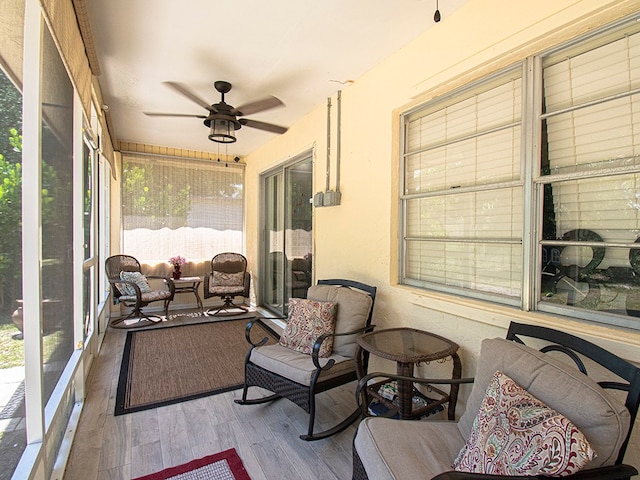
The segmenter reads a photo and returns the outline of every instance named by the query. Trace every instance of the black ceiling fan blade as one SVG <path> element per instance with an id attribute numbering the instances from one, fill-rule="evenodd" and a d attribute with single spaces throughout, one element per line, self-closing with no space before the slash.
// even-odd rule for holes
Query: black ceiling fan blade
<path id="1" fill-rule="evenodd" d="M 175 82 L 168 81 L 163 83 L 195 103 L 206 110 L 215 112 L 215 110 L 208 102 L 201 98 L 182 84 Z"/>
<path id="2" fill-rule="evenodd" d="M 234 109 L 233 110 L 233 114 L 239 116 L 244 116 L 253 114 L 281 106 L 284 106 L 284 103 L 279 99 L 273 96 L 269 96 L 259 100 L 245 104 Z"/>
<path id="3" fill-rule="evenodd" d="M 207 118 L 207 115 L 186 114 L 174 113 L 170 113 L 142 112 L 147 116 L 168 117 L 182 117 L 199 118 L 203 119 Z"/>
<path id="4" fill-rule="evenodd" d="M 239 121 L 242 125 L 274 133 L 278 134 L 282 134 L 286 132 L 288 128 L 260 121 L 243 118 L 239 119 Z"/>

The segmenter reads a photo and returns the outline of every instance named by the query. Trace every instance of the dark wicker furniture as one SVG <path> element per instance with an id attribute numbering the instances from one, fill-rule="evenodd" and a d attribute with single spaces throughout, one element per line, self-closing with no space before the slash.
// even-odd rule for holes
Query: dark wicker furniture
<path id="1" fill-rule="evenodd" d="M 357 379 L 355 362 L 356 336 L 374 328 L 371 322 L 376 292 L 376 287 L 353 281 L 340 279 L 318 280 L 318 285 L 309 289 L 307 298 L 320 301 L 331 300 L 332 295 L 344 298 L 350 295 L 365 299 L 357 305 L 366 305 L 366 311 L 360 310 L 351 318 L 358 318 L 359 327 L 344 332 L 340 323 L 350 325 L 350 318 L 340 320 L 340 315 L 349 312 L 352 305 L 338 301 L 338 318 L 334 339 L 334 352 L 330 358 L 319 358 L 320 347 L 329 335 L 322 335 L 315 341 L 312 356 L 290 351 L 278 345 L 272 346 L 263 346 L 267 339 L 263 339 L 260 343 L 252 343 L 250 336 L 251 327 L 256 320 L 249 321 L 246 331 L 246 337 L 251 346 L 245 360 L 245 380 L 242 398 L 235 403 L 252 405 L 269 402 L 282 397 L 286 398 L 309 413 L 308 432 L 299 437 L 305 440 L 315 440 L 327 437 L 343 430 L 360 417 L 360 413 L 358 408 L 347 418 L 334 427 L 322 432 L 314 432 L 316 401 L 315 396 L 320 393 L 353 381 Z M 282 373 L 288 370 L 297 370 L 293 365 L 283 365 L 281 371 L 276 371 L 257 365 L 255 357 L 267 355 L 275 350 L 274 358 L 290 355 L 303 373 L 308 373 L 308 381 L 296 381 L 285 376 L 293 372 Z M 336 342 L 338 338 L 353 340 L 353 346 L 350 355 L 336 354 Z M 266 397 L 254 399 L 247 399 L 247 389 L 252 386 L 260 387 L 275 393 Z M 350 294 L 342 289 L 354 290 Z M 367 358 L 363 367 L 366 371 Z"/>
<path id="2" fill-rule="evenodd" d="M 625 437 L 623 423 L 618 427 L 621 433 L 614 445 L 604 444 L 609 449 L 610 464 L 585 469 L 563 478 L 582 479 L 613 479 L 625 480 L 639 473 L 633 466 L 622 464 L 635 421 L 640 401 L 640 369 L 629 362 L 590 342 L 570 334 L 545 327 L 512 322 L 505 339 L 524 345 L 524 338 L 532 339 L 531 343 L 543 353 L 539 358 L 550 356 L 568 356 L 566 363 L 573 361 L 580 372 L 588 374 L 585 365 L 589 365 L 591 376 L 602 388 L 617 393 L 616 398 L 620 399 L 619 410 L 628 411 L 630 424 Z M 541 476 L 504 476 L 446 471 L 441 471 L 434 475 L 425 475 L 425 471 L 415 471 L 415 478 L 430 478 L 442 480 L 483 479 L 496 479 L 511 480 L 516 479 L 549 478 Z M 360 399 L 367 383 L 376 378 L 401 379 L 422 384 L 471 383 L 474 379 L 445 380 L 439 379 L 422 379 L 410 377 L 400 377 L 383 373 L 371 373 L 360 380 L 356 396 Z M 437 442 L 444 445 L 446 433 L 458 430 L 455 422 L 410 422 L 399 420 L 393 422 L 399 425 L 411 423 L 421 430 L 428 428 L 430 437 L 442 439 Z M 357 448 L 362 423 L 354 439 L 353 458 L 353 480 L 369 480 Z M 583 411 L 586 418 L 598 416 L 611 417 L 614 425 L 619 425 L 610 412 Z M 582 390 L 575 392 L 554 390 L 554 401 L 570 393 L 581 398 Z M 563 412 L 570 418 L 580 410 L 580 402 L 571 403 L 572 412 Z M 433 452 L 427 452 L 423 448 L 419 462 L 434 462 L 429 459 Z M 505 372 L 511 375 L 524 367 L 531 357 L 526 356 L 518 366 L 514 366 L 514 372 Z M 379 469 L 370 467 L 375 473 L 375 478 L 389 478 L 389 473 L 381 474 Z M 489 351 L 485 361 L 493 356 L 502 357 L 501 352 Z M 441 465 L 452 464 L 453 458 L 439 459 Z M 474 397 L 475 389 L 481 377 L 476 376 L 474 388 L 471 394 L 469 401 Z M 478 365 L 478 376 L 483 368 L 482 355 Z M 373 422 L 388 422 L 388 419 L 366 419 Z M 589 438 L 590 442 L 601 441 L 601 438 Z M 573 370 L 568 364 L 564 369 Z M 403 435 L 410 435 L 402 428 Z M 488 374 L 482 371 L 483 379 Z M 416 441 L 409 436 L 408 441 Z M 534 376 L 539 369 L 535 367 Z M 614 451 L 618 444 L 617 455 Z M 401 449 L 402 445 L 395 446 Z"/>
<path id="3" fill-rule="evenodd" d="M 432 333 L 412 328 L 393 328 L 366 333 L 358 338 L 357 342 L 360 348 L 374 355 L 397 362 L 397 376 L 414 376 L 414 364 L 419 363 L 445 359 L 450 356 L 453 361 L 452 378 L 460 379 L 462 369 L 460 359 L 457 353 L 458 345 L 450 340 Z M 397 381 L 398 395 L 399 404 L 397 408 L 387 399 L 377 393 L 380 387 L 385 384 L 384 380 L 368 386 L 364 393 L 371 396 L 390 410 L 398 409 L 400 419 L 418 418 L 442 408 L 443 404 L 448 404 L 448 420 L 454 420 L 459 385 L 452 383 L 449 394 L 432 386 L 429 390 L 431 396 L 436 393 L 439 398 L 429 400 L 428 404 L 420 408 L 413 409 L 413 396 L 420 393 L 414 391 L 413 382 Z M 360 354 L 355 359 L 361 358 Z"/>
<path id="4" fill-rule="evenodd" d="M 211 261 L 211 273 L 206 274 L 204 278 L 204 286 L 203 291 L 205 300 L 212 297 L 219 297 L 223 300 L 223 304 L 218 307 L 212 307 L 206 313 L 213 316 L 226 312 L 226 314 L 241 313 L 248 312 L 246 305 L 233 303 L 233 300 L 236 296 L 249 297 L 251 276 L 247 269 L 247 262 L 246 257 L 238 253 L 226 252 L 215 255 Z"/>
<path id="5" fill-rule="evenodd" d="M 126 320 L 136 318 L 155 323 L 162 321 L 161 317 L 157 315 L 150 315 L 143 312 L 142 308 L 153 302 L 160 301 L 164 302 L 164 315 L 168 318 L 169 303 L 174 299 L 175 288 L 171 278 L 162 276 L 144 275 L 148 279 L 162 279 L 166 288 L 143 293 L 135 282 L 121 280 L 120 272 L 137 272 L 142 273 L 139 261 L 131 255 L 114 255 L 105 260 L 105 271 L 112 290 L 112 298 L 114 303 L 122 303 L 133 308 L 127 316 L 113 319 L 109 323 L 111 327 L 122 328 L 134 328 L 144 326 L 144 321 L 137 322 L 127 325 Z M 126 292 L 125 285 L 134 290 L 133 294 Z"/>

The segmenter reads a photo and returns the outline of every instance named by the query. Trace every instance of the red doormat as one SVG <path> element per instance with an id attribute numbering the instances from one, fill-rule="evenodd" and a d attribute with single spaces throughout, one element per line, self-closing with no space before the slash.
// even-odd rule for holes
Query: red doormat
<path id="1" fill-rule="evenodd" d="M 135 480 L 251 480 L 243 465 L 242 461 L 234 448 L 222 452 L 191 461 L 185 464 L 168 468 L 159 472 L 134 479 Z"/>

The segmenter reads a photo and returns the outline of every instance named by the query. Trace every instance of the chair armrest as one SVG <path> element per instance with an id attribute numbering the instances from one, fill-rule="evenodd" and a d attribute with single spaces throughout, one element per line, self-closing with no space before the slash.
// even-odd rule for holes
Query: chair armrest
<path id="1" fill-rule="evenodd" d="M 369 399 L 367 395 L 366 387 L 371 379 L 377 378 L 391 380 L 395 380 L 408 381 L 414 383 L 425 385 L 428 387 L 431 385 L 456 385 L 473 383 L 475 379 L 470 377 L 457 379 L 445 378 L 425 378 L 397 375 L 381 372 L 373 372 L 362 377 L 358 382 L 356 389 L 356 400 L 364 416 L 369 416 L 367 407 L 369 403 Z"/>
<path id="2" fill-rule="evenodd" d="M 283 319 L 287 317 L 261 317 L 259 318 L 254 318 L 249 321 L 245 329 L 245 338 L 248 343 L 252 346 L 252 348 L 258 347 L 264 345 L 270 339 L 267 337 L 262 338 L 258 343 L 254 343 L 251 339 L 251 330 L 256 322 L 260 320 L 267 319 Z"/>
<path id="3" fill-rule="evenodd" d="M 322 344 L 327 338 L 341 336 L 346 336 L 364 333 L 374 329 L 376 325 L 369 325 L 352 331 L 339 333 L 324 334 L 319 337 L 314 344 L 312 352 L 312 358 L 314 365 L 317 369 L 326 370 L 331 369 L 336 362 L 333 360 L 329 360 L 324 366 L 320 365 L 319 358 L 319 352 Z"/>
<path id="4" fill-rule="evenodd" d="M 638 472 L 633 466 L 622 464 L 591 469 L 582 470 L 572 475 L 562 477 L 567 479 L 584 480 L 623 480 L 630 479 L 630 477 L 638 474 Z M 434 480 L 480 480 L 484 479 L 489 480 L 520 480 L 543 479 L 548 479 L 551 477 L 545 475 L 527 476 L 507 476 L 450 471 L 439 474 L 431 479 Z"/>

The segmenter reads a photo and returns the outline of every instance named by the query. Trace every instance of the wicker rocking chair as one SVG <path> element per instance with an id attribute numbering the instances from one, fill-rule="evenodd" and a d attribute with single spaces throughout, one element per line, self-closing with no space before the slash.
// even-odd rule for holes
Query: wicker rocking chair
<path id="1" fill-rule="evenodd" d="M 374 328 L 371 323 L 376 287 L 349 280 L 319 280 L 317 285 L 310 287 L 307 293 L 307 299 L 320 302 L 331 302 L 338 305 L 334 333 L 321 335 L 316 340 L 311 354 L 302 353 L 278 344 L 265 346 L 266 338 L 259 343 L 253 343 L 249 334 L 256 319 L 250 321 L 246 329 L 246 339 L 252 345 L 245 359 L 245 379 L 242 397 L 235 402 L 244 405 L 252 405 L 269 402 L 282 397 L 286 398 L 309 413 L 309 420 L 307 433 L 300 436 L 303 440 L 315 440 L 328 437 L 345 429 L 361 415 L 358 408 L 351 415 L 337 425 L 323 432 L 314 432 L 316 401 L 317 394 L 357 379 L 355 357 L 357 336 Z M 247 391 L 252 385 L 274 392 L 272 396 L 247 400 Z M 330 336 L 333 340 L 333 349 L 329 357 L 323 358 L 319 355 L 323 344 Z M 365 370 L 368 359 L 364 360 Z"/>

